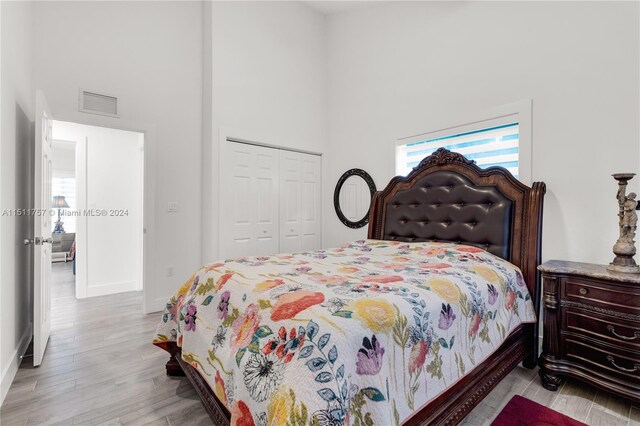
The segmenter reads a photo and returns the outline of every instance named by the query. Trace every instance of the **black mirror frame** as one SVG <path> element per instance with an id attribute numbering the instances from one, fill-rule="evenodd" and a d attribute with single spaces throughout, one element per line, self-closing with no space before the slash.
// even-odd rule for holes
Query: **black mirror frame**
<path id="1" fill-rule="evenodd" d="M 369 218 L 370 206 L 364 217 L 360 220 L 356 222 L 348 220 L 340 208 L 339 197 L 340 191 L 345 181 L 352 176 L 357 176 L 362 178 L 368 186 L 369 188 L 372 200 L 376 190 L 376 186 L 371 176 L 365 171 L 361 169 L 354 168 L 347 171 L 339 178 L 334 191 L 334 207 L 337 215 L 341 222 L 348 227 L 354 229 L 358 229 L 363 227 L 368 224 Z"/>

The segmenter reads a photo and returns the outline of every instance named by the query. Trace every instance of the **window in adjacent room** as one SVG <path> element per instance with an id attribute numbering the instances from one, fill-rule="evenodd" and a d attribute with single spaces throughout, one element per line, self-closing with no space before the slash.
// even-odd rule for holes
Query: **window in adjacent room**
<path id="1" fill-rule="evenodd" d="M 405 176 L 425 158 L 441 147 L 462 154 L 469 159 L 474 160 L 479 167 L 484 168 L 499 166 L 507 169 L 518 179 L 529 184 L 531 171 L 531 101 L 522 101 L 514 104 L 507 105 L 485 114 L 466 120 L 466 124 L 445 127 L 439 130 L 400 139 L 396 142 L 396 174 Z"/>

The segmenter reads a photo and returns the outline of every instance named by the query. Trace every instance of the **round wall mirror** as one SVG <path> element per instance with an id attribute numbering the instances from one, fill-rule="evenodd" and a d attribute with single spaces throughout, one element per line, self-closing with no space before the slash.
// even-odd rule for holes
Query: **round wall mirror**
<path id="1" fill-rule="evenodd" d="M 354 229 L 360 228 L 366 225 L 369 220 L 369 211 L 372 198 L 376 191 L 376 187 L 374 182 L 370 175 L 365 171 L 361 169 L 351 169 L 344 173 L 339 179 L 334 192 L 334 205 L 337 215 L 343 224 Z"/>

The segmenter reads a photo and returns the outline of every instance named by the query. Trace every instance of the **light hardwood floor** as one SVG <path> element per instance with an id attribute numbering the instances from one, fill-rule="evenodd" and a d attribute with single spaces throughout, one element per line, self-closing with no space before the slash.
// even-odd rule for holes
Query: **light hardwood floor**
<path id="1" fill-rule="evenodd" d="M 136 292 L 79 300 L 74 299 L 74 282 L 70 264 L 53 264 L 52 334 L 43 363 L 39 368 L 33 368 L 29 358 L 23 362 L 0 411 L 0 422 L 3 426 L 49 424 L 62 425 L 212 425 L 187 379 L 168 378 L 163 371 L 168 354 L 150 344 L 159 316 L 142 314 L 142 294 Z M 463 425 L 488 425 L 513 395 L 519 394 L 591 425 L 617 425 L 640 426 L 640 408 L 577 382 L 569 381 L 557 392 L 549 392 L 540 386 L 536 370 L 517 368 L 464 420 Z"/>

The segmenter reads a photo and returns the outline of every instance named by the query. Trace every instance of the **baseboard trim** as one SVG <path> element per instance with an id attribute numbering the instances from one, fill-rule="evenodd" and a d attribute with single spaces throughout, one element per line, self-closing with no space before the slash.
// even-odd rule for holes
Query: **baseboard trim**
<path id="1" fill-rule="evenodd" d="M 22 358 L 28 347 L 32 337 L 32 323 L 29 324 L 19 341 L 18 346 L 12 355 L 9 363 L 3 370 L 0 379 L 0 406 L 1 406 L 9 390 L 17 372 Z"/>
<path id="2" fill-rule="evenodd" d="M 86 296 L 91 297 L 101 296 L 119 293 L 123 292 L 136 291 L 137 289 L 137 282 L 134 280 L 130 281 L 126 281 L 122 282 L 110 283 L 99 285 L 88 285 Z"/>

